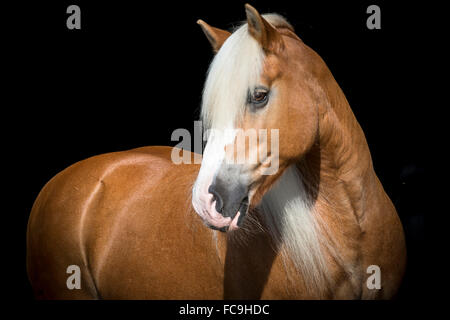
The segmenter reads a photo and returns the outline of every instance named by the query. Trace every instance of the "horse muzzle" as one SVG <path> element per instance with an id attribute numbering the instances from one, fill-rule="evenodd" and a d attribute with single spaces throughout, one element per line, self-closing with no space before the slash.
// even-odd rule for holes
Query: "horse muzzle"
<path id="1" fill-rule="evenodd" d="M 208 192 L 213 196 L 213 200 L 215 203 L 215 210 L 225 218 L 230 217 L 234 223 L 229 227 L 240 227 L 247 213 L 249 204 L 248 197 L 248 188 L 241 183 L 228 180 L 224 180 L 216 177 L 208 188 Z"/>
<path id="2" fill-rule="evenodd" d="M 197 205 L 194 207 L 203 220 L 206 225 L 212 229 L 222 231 L 232 231 L 238 229 L 242 224 L 248 211 L 249 204 L 248 197 L 248 188 L 238 182 L 234 183 L 228 180 L 223 180 L 217 177 L 212 182 L 207 189 L 200 193 L 198 197 Z"/>

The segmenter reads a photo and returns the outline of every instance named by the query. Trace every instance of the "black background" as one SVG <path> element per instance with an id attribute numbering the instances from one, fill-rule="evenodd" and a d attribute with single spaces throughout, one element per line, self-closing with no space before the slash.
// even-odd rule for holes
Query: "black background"
<path id="1" fill-rule="evenodd" d="M 53 176 L 72 163 L 97 154 L 128 149 L 148 145 L 176 145 L 170 139 L 172 131 L 177 128 L 193 129 L 193 121 L 197 119 L 205 74 L 213 56 L 208 43 L 196 22 L 199 17 L 213 26 L 230 29 L 245 18 L 244 1 L 175 2 L 169 1 L 35 1 L 14 8 L 14 20 L 8 23 L 9 56 L 5 61 L 12 70 L 7 89 L 13 97 L 3 115 L 3 126 L 11 125 L 5 134 L 8 170 L 13 175 L 12 196 L 4 201 L 14 204 L 12 214 L 18 219 L 15 233 L 19 249 L 14 248 L 11 258 L 18 266 L 15 271 L 19 278 L 14 280 L 15 297 L 33 299 L 25 270 L 25 239 L 27 219 L 34 200 L 45 183 Z M 344 92 L 364 131 L 370 147 L 376 172 L 396 207 L 405 228 L 408 250 L 408 266 L 406 276 L 398 298 L 402 300 L 419 299 L 424 296 L 424 228 L 425 200 L 423 195 L 428 174 L 423 149 L 426 142 L 418 125 L 424 121 L 419 106 L 420 87 L 416 80 L 417 41 L 422 29 L 410 21 L 416 14 L 407 3 L 379 1 L 330 2 L 318 1 L 278 1 L 250 1 L 261 13 L 278 12 L 289 20 L 300 37 L 324 59 Z M 75 3 L 81 7 L 81 30 L 67 30 L 66 25 L 66 7 Z M 381 30 L 369 30 L 366 26 L 366 9 L 372 3 L 381 7 Z M 3 11 L 4 18 L 11 13 Z"/>

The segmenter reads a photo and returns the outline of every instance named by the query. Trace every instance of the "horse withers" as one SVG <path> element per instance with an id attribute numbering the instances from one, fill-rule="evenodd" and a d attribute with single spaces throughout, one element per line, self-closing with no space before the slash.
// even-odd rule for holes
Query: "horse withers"
<path id="1" fill-rule="evenodd" d="M 204 126 L 212 132 L 208 137 L 201 164 L 175 164 L 172 160 L 172 147 L 148 147 L 96 156 L 76 163 L 58 174 L 44 186 L 33 206 L 28 225 L 27 244 L 27 270 L 36 297 L 47 299 L 353 299 L 392 298 L 398 290 L 405 268 L 406 253 L 403 230 L 395 209 L 375 173 L 366 139 L 344 95 L 323 60 L 296 35 L 292 26 L 281 16 L 274 14 L 261 15 L 252 7 L 246 4 L 247 21 L 232 33 L 210 26 L 202 20 L 198 22 L 216 54 L 209 69 L 203 93 L 201 115 Z M 250 130 L 273 132 L 251 144 L 245 133 Z M 79 269 L 79 287 L 69 287 L 70 265 Z M 233 161 L 239 149 L 245 153 L 244 161 Z M 275 170 L 267 174 L 273 163 L 277 164 Z"/>

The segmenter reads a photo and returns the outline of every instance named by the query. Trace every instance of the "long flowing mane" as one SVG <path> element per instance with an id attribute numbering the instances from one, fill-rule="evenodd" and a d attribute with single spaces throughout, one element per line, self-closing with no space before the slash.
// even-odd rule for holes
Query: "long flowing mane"
<path id="1" fill-rule="evenodd" d="M 293 264 L 295 270 L 300 271 L 306 286 L 313 292 L 317 292 L 321 295 L 326 293 L 321 291 L 329 287 L 331 280 L 328 276 L 328 266 L 324 258 L 323 246 L 329 247 L 327 243 L 323 243 L 328 238 L 323 234 L 324 230 L 317 213 L 313 209 L 313 204 L 306 190 L 300 173 L 294 164 L 289 167 L 264 196 L 258 208 L 262 213 L 265 225 L 275 242 L 280 247 L 287 273 L 289 261 Z"/>
<path id="2" fill-rule="evenodd" d="M 274 185 L 264 196 L 258 208 L 262 215 L 266 230 L 270 235 L 281 251 L 286 271 L 289 275 L 289 265 L 293 265 L 296 273 L 300 273 L 306 286 L 320 296 L 324 295 L 331 282 L 323 248 L 332 248 L 329 242 L 329 237 L 325 235 L 326 227 L 319 222 L 320 218 L 313 210 L 313 204 L 306 190 L 299 170 L 293 165 L 287 169 Z M 263 50 L 254 38 L 250 36 L 247 30 L 247 24 L 243 24 L 227 39 L 211 63 L 204 89 L 202 102 L 201 117 L 206 128 L 233 128 L 239 117 L 243 114 L 246 103 L 247 90 L 255 87 L 259 81 L 265 56 Z M 292 26 L 281 16 L 274 14 L 262 15 L 272 25 L 279 28 L 287 28 L 293 31 Z"/>

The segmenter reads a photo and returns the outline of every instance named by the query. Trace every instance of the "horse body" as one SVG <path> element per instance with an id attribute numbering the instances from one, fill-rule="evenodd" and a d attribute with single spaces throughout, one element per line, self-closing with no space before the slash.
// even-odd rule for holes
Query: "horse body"
<path id="1" fill-rule="evenodd" d="M 318 298 L 317 293 L 307 291 L 300 275 L 283 263 L 280 252 L 274 249 L 273 240 L 267 232 L 255 233 L 242 241 L 234 240 L 232 235 L 205 228 L 187 198 L 199 169 L 198 165 L 175 165 L 170 161 L 171 147 L 147 147 L 128 151 L 97 156 L 77 163 L 54 177 L 42 190 L 32 209 L 28 230 L 28 273 L 37 297 L 49 299 L 91 299 L 95 298 L 116 299 L 212 299 L 233 298 L 292 299 Z M 394 294 L 403 271 L 402 238 L 398 239 L 400 224 L 388 199 L 375 178 L 376 188 L 365 205 L 368 209 L 359 224 L 352 214 L 340 218 L 348 224 L 339 246 L 347 265 L 351 266 L 351 276 L 346 275 L 345 267 L 333 261 L 332 276 L 335 280 L 335 288 L 329 288 L 329 298 L 370 298 L 374 295 L 388 299 Z M 371 291 L 364 285 L 367 277 L 364 266 L 378 264 L 384 272 L 382 276 L 382 290 Z M 66 270 L 69 265 L 78 265 L 81 269 L 81 290 L 69 290 L 66 285 L 67 276 Z M 327 205 L 317 203 L 318 211 L 326 215 Z M 337 228 L 344 228 L 341 220 Z M 385 207 L 378 205 L 385 201 Z"/>
<path id="2" fill-rule="evenodd" d="M 215 91 L 229 84 L 207 80 L 203 108 L 213 127 L 234 122 L 243 128 L 279 128 L 280 146 L 278 172 L 270 177 L 259 174 L 264 164 L 251 167 L 247 165 L 230 166 L 218 157 L 224 145 L 235 142 L 209 139 L 201 165 L 172 163 L 172 147 L 149 147 L 97 156 L 77 163 L 58 174 L 43 188 L 33 207 L 29 221 L 27 239 L 27 265 L 29 277 L 37 297 L 56 299 L 220 299 L 224 298 L 281 299 L 353 299 L 390 298 L 395 295 L 403 275 L 406 257 L 402 227 L 395 210 L 375 173 L 365 137 L 344 95 L 321 58 L 301 41 L 286 22 L 278 16 L 261 17 L 252 7 L 247 6 L 248 25 L 237 31 L 235 36 L 200 22 L 218 57 L 210 72 L 211 79 L 226 79 L 227 60 L 220 57 L 241 47 L 259 58 L 246 63 L 264 64 L 247 84 L 252 89 L 256 82 L 263 82 L 263 94 L 255 89 L 252 105 L 243 98 L 247 89 L 240 95 L 244 102 L 227 100 L 227 106 L 244 103 L 246 109 L 220 113 L 209 105 L 219 104 Z M 81 289 L 68 290 L 66 269 L 72 264 L 81 268 Z M 381 290 L 367 287 L 367 267 L 377 265 L 381 271 Z M 243 53 L 234 62 L 238 67 Z M 268 159 L 276 153 L 269 150 Z M 234 114 L 231 120 L 225 117 Z"/>

